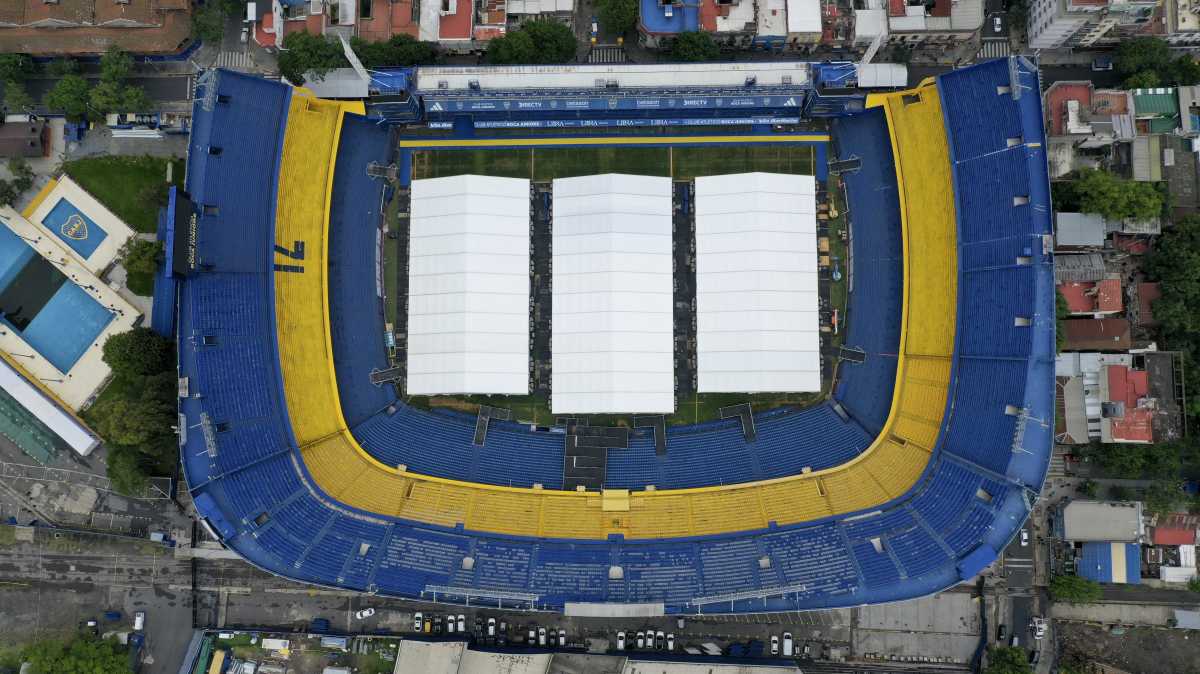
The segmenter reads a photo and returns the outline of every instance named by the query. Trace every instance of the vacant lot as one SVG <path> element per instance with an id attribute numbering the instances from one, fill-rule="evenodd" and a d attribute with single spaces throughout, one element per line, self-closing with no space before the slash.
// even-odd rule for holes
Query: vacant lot
<path id="1" fill-rule="evenodd" d="M 1057 622 L 1055 628 L 1061 638 L 1062 662 L 1095 662 L 1107 664 L 1138 674 L 1200 674 L 1200 649 L 1195 632 L 1162 628 L 1130 628 L 1122 635 L 1114 635 L 1104 628 L 1082 624 Z"/>

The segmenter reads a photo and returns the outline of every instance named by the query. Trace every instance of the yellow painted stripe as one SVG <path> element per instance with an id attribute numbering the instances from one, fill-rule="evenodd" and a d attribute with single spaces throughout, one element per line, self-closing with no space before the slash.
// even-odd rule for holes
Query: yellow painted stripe
<path id="1" fill-rule="evenodd" d="M 472 531 L 598 540 L 617 532 L 634 539 L 705 535 L 804 522 L 820 517 L 876 507 L 909 489 L 925 468 L 944 412 L 954 334 L 923 337 L 920 350 L 914 350 L 909 330 L 948 312 L 953 319 L 956 278 L 954 219 L 947 144 L 935 88 L 926 89 L 924 105 L 903 105 L 899 95 L 879 100 L 886 105 L 901 192 L 905 287 L 902 296 L 902 332 L 892 410 L 881 434 L 866 451 L 843 466 L 753 483 L 675 490 L 630 492 L 627 509 L 605 511 L 601 494 L 484 485 L 411 473 L 375 460 L 353 439 L 342 416 L 332 361 L 328 298 L 328 206 L 340 124 L 332 127 L 335 103 L 298 96 L 289 116 L 281 169 L 277 236 L 282 247 L 299 239 L 307 242 L 306 274 L 276 273 L 276 291 L 279 349 L 288 409 L 304 461 L 313 479 L 331 498 L 364 511 L 443 525 L 461 524 Z M 648 143 L 695 142 L 697 136 L 633 139 Z M 705 137 L 711 142 L 745 142 L 746 136 Z M 632 139 L 600 138 L 602 144 L 618 144 Z M 912 251 L 939 251 L 913 261 Z M 567 144 L 581 139 L 534 139 Z M 505 147 L 520 141 L 489 139 Z M 918 293 L 913 286 L 914 279 L 922 279 Z"/>
<path id="2" fill-rule="evenodd" d="M 449 139 L 422 139 L 400 140 L 399 147 L 411 149 L 462 148 L 498 148 L 552 146 L 596 146 L 609 145 L 618 146 L 643 145 L 762 144 L 828 143 L 831 139 L 826 133 L 805 135 L 756 136 L 729 135 L 725 136 L 658 136 L 636 137 L 589 137 L 569 138 L 561 137 L 527 138 Z"/>
<path id="3" fill-rule="evenodd" d="M 34 213 L 41 204 L 49 195 L 52 190 L 58 185 L 58 179 L 51 179 L 46 185 L 41 188 L 27 207 L 22 212 L 22 216 L 28 219 L 32 219 Z"/>

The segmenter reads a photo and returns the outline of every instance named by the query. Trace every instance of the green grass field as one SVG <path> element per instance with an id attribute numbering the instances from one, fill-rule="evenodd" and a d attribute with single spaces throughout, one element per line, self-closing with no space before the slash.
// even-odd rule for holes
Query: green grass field
<path id="1" fill-rule="evenodd" d="M 765 145 L 711 146 L 669 146 L 655 147 L 633 146 L 459 150 L 416 151 L 413 155 L 413 179 L 421 179 L 473 173 L 496 176 L 529 178 L 536 181 L 548 181 L 556 178 L 603 173 L 628 173 L 644 175 L 669 176 L 676 179 L 690 179 L 698 176 L 756 171 L 812 175 L 815 168 L 815 153 L 810 145 Z"/>
<path id="2" fill-rule="evenodd" d="M 484 175 L 527 178 L 541 182 L 557 178 L 613 172 L 661 176 L 684 180 L 699 176 L 757 171 L 807 175 L 815 174 L 815 151 L 809 145 L 781 144 L 777 145 L 635 146 L 518 148 L 416 151 L 413 155 L 413 179 L 423 179 L 472 173 Z M 668 425 L 690 424 L 719 418 L 719 407 L 750 401 L 759 411 L 786 405 L 808 406 L 823 400 L 823 393 L 807 394 L 770 393 L 766 394 L 693 394 L 679 399 L 676 413 L 667 416 Z M 522 396 L 496 396 L 412 397 L 409 402 L 422 408 L 441 407 L 474 414 L 480 404 L 510 409 L 518 421 L 549 426 L 555 419 L 544 396 Z M 629 416 L 590 415 L 591 424 L 629 426 L 632 420 Z M 831 252 L 844 259 L 844 246 L 839 240 L 835 245 L 831 240 Z M 831 292 L 844 303 L 844 282 Z"/>
<path id="3" fill-rule="evenodd" d="M 157 214 L 160 206 L 165 204 L 166 167 L 169 160 L 173 164 L 172 185 L 183 186 L 185 166 L 184 160 L 153 157 L 97 156 L 68 162 L 63 165 L 64 172 L 105 206 L 137 232 L 152 233 L 156 232 Z"/>

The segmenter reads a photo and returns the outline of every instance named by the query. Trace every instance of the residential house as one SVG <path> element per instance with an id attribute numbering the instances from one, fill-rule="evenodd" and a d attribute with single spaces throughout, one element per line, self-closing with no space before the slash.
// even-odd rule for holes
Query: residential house
<path id="1" fill-rule="evenodd" d="M 1106 443 L 1147 443 L 1173 440 L 1181 435 L 1183 403 L 1176 388 L 1178 353 L 1146 352 L 1111 354 L 1092 352 L 1064 352 L 1057 355 L 1055 367 L 1057 406 L 1055 437 L 1059 444 L 1087 444 L 1094 441 Z"/>
<path id="2" fill-rule="evenodd" d="M 1120 220 L 1109 220 L 1098 214 L 1085 213 L 1059 212 L 1054 215 L 1056 249 L 1068 252 L 1095 251 L 1110 249 L 1122 250 L 1131 253 L 1141 253 L 1146 244 L 1146 237 L 1161 233 L 1161 222 L 1157 217 L 1143 220 L 1128 218 Z M 1133 246 L 1133 244 L 1141 241 L 1142 247 Z"/>
<path id="3" fill-rule="evenodd" d="M 709 33 L 718 44 L 729 48 L 777 50 L 788 49 L 807 49 L 822 39 L 822 6 L 820 0 L 640 0 L 639 39 L 644 46 L 655 48 L 667 48 L 674 37 L 682 32 L 702 31 Z"/>
<path id="4" fill-rule="evenodd" d="M 1163 5 L 1167 33 L 1164 38 L 1173 46 L 1180 47 L 1200 45 L 1200 0 L 1164 0 Z"/>
<path id="5" fill-rule="evenodd" d="M 977 33 L 982 26 L 984 17 L 984 0 L 888 0 L 888 30 L 890 43 L 917 46 L 932 44 L 948 45 L 969 39 Z"/>
<path id="6" fill-rule="evenodd" d="M 253 36 L 255 42 L 264 47 L 281 49 L 285 36 L 297 32 L 307 32 L 311 34 L 361 38 L 372 41 L 383 41 L 400 34 L 418 36 L 417 16 L 413 9 L 419 9 L 418 0 L 255 0 L 248 4 L 248 17 L 255 17 Z"/>
<path id="7" fill-rule="evenodd" d="M 1124 309 L 1121 280 L 1117 274 L 1111 274 L 1106 278 L 1096 281 L 1072 281 L 1062 282 L 1057 285 L 1058 291 L 1066 301 L 1069 313 L 1073 316 L 1089 316 L 1095 318 L 1121 313 Z"/>
<path id="8" fill-rule="evenodd" d="M 136 54 L 164 54 L 176 52 L 187 46 L 190 37 L 192 5 L 191 0 L 0 0 L 0 52 L 20 52 L 41 56 L 99 54 L 112 44 Z"/>
<path id="9" fill-rule="evenodd" d="M 1065 341 L 1064 350 L 1075 351 L 1092 351 L 1125 352 L 1133 346 L 1130 322 L 1124 318 L 1102 318 L 1100 319 L 1073 319 L 1064 321 Z"/>

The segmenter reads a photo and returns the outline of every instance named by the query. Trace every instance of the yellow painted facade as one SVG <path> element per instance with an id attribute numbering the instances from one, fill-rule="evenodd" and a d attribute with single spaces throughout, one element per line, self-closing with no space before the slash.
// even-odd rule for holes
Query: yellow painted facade
<path id="1" fill-rule="evenodd" d="M 530 536 L 599 539 L 618 533 L 628 538 L 659 538 L 726 533 L 797 523 L 832 515 L 876 507 L 910 489 L 927 464 L 945 408 L 954 338 L 957 270 L 954 205 L 947 145 L 936 88 L 926 86 L 918 91 L 872 98 L 886 109 L 897 167 L 903 225 L 904 261 L 903 321 L 892 410 L 880 437 L 858 457 L 835 468 L 754 483 L 678 490 L 630 491 L 626 508 L 606 508 L 601 494 L 482 485 L 420 475 L 380 463 L 356 444 L 342 416 L 332 361 L 328 303 L 328 207 L 342 115 L 349 111 L 337 103 L 294 95 L 289 113 L 280 172 L 275 244 L 291 254 L 276 253 L 275 290 L 279 348 L 288 413 L 306 465 L 315 483 L 333 499 L 368 512 L 477 531 Z M 596 142 L 629 144 L 630 138 L 610 138 Z M 745 137 L 730 137 L 716 142 L 749 142 Z M 671 138 L 657 137 L 655 143 L 676 142 Z"/>

